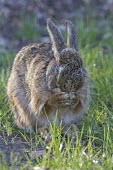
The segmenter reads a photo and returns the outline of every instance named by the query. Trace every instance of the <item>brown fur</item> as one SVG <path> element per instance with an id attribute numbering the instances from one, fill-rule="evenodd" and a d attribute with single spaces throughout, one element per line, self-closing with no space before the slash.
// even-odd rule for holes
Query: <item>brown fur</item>
<path id="1" fill-rule="evenodd" d="M 34 128 L 37 122 L 38 127 L 47 126 L 49 125 L 49 121 L 53 122 L 56 117 L 56 112 L 58 113 L 56 122 L 58 126 L 62 122 L 63 125 L 69 125 L 72 123 L 76 123 L 81 117 L 87 107 L 89 99 L 89 90 L 88 79 L 86 71 L 83 74 L 81 73 L 83 80 L 82 85 L 78 86 L 80 87 L 74 91 L 62 91 L 61 86 L 63 78 L 62 71 L 59 74 L 59 66 L 58 61 L 54 55 L 56 55 L 57 49 L 56 49 L 54 54 L 51 43 L 43 43 L 39 44 L 35 43 L 22 48 L 15 58 L 12 69 L 11 74 L 8 81 L 7 90 L 8 99 L 12 109 L 16 123 L 19 128 L 27 129 Z M 71 48 L 65 50 L 65 55 L 69 52 Z M 75 63 L 80 60 L 74 59 Z M 68 73 L 66 79 L 69 79 Z M 78 65 L 81 67 L 85 70 L 83 66 Z M 60 51 L 58 51 L 58 55 L 60 55 Z M 58 77 L 60 78 L 58 83 Z M 62 59 L 65 60 L 66 62 L 66 59 Z M 71 70 L 71 64 L 70 67 Z M 63 46 L 64 48 L 64 43 Z"/>

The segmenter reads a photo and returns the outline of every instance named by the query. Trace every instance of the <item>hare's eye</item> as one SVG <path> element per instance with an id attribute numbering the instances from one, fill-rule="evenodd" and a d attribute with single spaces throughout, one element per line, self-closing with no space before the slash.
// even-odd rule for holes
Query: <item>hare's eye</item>
<path id="1" fill-rule="evenodd" d="M 31 47 L 31 52 L 34 52 L 32 53 L 37 52 L 37 48 L 35 47 Z"/>

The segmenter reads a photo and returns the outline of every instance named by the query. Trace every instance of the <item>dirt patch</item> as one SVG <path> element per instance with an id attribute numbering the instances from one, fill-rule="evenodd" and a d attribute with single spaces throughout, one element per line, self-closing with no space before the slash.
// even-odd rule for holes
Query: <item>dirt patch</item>
<path id="1" fill-rule="evenodd" d="M 15 133 L 12 135 L 8 136 L 7 134 L 0 131 L 0 155 L 4 156 L 3 157 L 3 159 L 5 159 L 8 165 L 11 165 L 13 162 L 13 164 L 17 162 L 18 161 L 25 162 L 26 160 L 26 156 L 30 157 L 31 159 L 34 158 L 42 156 L 44 152 L 43 149 L 42 144 L 41 146 L 40 142 L 36 142 L 36 140 L 28 134 L 26 136 L 26 141 L 19 133 Z M 36 145 L 37 143 L 37 147 Z"/>

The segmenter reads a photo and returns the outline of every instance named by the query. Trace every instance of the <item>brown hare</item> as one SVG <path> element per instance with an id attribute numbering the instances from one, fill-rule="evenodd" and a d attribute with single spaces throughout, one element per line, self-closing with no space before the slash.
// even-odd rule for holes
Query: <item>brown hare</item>
<path id="1" fill-rule="evenodd" d="M 76 36 L 76 31 L 74 26 L 70 21 L 66 21 L 67 37 L 67 44 L 64 43 L 63 37 L 60 31 L 52 21 L 49 18 L 47 21 L 47 29 L 51 39 L 51 43 L 36 43 L 23 47 L 16 56 L 13 65 L 10 77 L 9 78 L 7 88 L 7 93 L 9 101 L 16 123 L 18 127 L 27 131 L 31 129 L 35 129 L 36 123 L 39 130 L 44 127 L 48 127 L 50 122 L 52 123 L 55 119 L 58 127 L 61 123 L 64 128 L 64 133 L 70 126 L 73 132 L 77 129 L 75 125 L 82 116 L 88 105 L 89 97 L 89 83 L 87 73 L 84 67 L 78 51 Z M 57 113 L 57 119 L 56 116 L 56 111 Z"/>

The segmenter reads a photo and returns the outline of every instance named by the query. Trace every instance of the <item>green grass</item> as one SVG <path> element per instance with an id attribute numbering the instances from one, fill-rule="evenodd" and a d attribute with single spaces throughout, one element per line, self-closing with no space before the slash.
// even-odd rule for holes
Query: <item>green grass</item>
<path id="1" fill-rule="evenodd" d="M 83 120 L 79 122 L 78 126 L 81 134 L 80 139 L 77 139 L 76 146 L 71 145 L 71 141 L 63 139 L 63 143 L 65 143 L 65 147 L 62 151 L 61 132 L 54 123 L 54 127 L 50 127 L 50 131 L 52 135 L 52 140 L 50 144 L 46 145 L 40 138 L 37 133 L 32 136 L 32 133 L 29 138 L 25 132 L 21 132 L 13 126 L 13 121 L 10 109 L 7 100 L 6 93 L 6 89 L 7 79 L 9 74 L 10 66 L 12 62 L 11 56 L 15 56 L 11 53 L 5 53 L 4 58 L 0 55 L 0 128 L 2 132 L 8 135 L 15 133 L 19 133 L 31 149 L 36 148 L 39 142 L 41 143 L 44 149 L 44 156 L 40 158 L 38 157 L 34 160 L 25 153 L 26 162 L 22 163 L 20 157 L 17 162 L 17 160 L 12 159 L 12 166 L 8 167 L 3 156 L 0 157 L 0 170 L 15 169 L 15 162 L 20 165 L 20 169 L 25 169 L 35 167 L 44 167 L 49 168 L 52 170 L 57 170 L 55 169 L 64 170 L 112 170 L 113 168 L 113 52 L 112 48 L 113 44 L 113 31 L 111 28 L 111 20 L 104 20 L 104 17 L 99 23 L 99 20 L 92 19 L 88 18 L 87 20 L 80 18 L 76 23 L 77 30 L 78 36 L 79 48 L 82 58 L 87 69 L 89 73 L 90 80 L 91 94 L 90 104 L 88 109 L 84 115 Z M 28 31 L 25 35 L 26 25 L 24 25 L 22 29 L 22 35 L 29 38 L 34 38 L 34 34 L 28 36 Z M 3 137 L 7 144 L 7 138 Z M 32 138 L 36 139 L 34 144 Z M 107 52 L 104 50 L 107 49 Z"/>
<path id="2" fill-rule="evenodd" d="M 38 32 L 37 31 L 37 21 L 35 16 L 33 15 L 29 16 L 31 15 L 25 15 L 21 17 L 21 21 L 19 35 L 18 36 L 24 40 L 30 41 L 31 40 L 32 41 L 37 39 Z"/>

